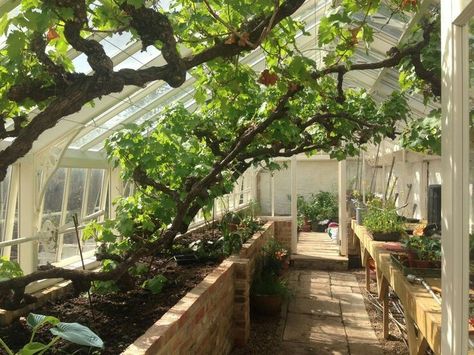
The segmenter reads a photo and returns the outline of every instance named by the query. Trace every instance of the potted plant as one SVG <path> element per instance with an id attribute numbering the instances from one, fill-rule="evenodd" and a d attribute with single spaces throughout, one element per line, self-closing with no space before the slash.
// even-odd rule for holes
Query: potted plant
<path id="1" fill-rule="evenodd" d="M 297 216 L 298 226 L 300 230 L 304 232 L 308 232 L 311 231 L 311 221 L 309 215 L 310 215 L 309 206 L 308 202 L 306 201 L 304 197 L 300 195 L 300 196 L 297 197 Z"/>
<path id="2" fill-rule="evenodd" d="M 380 202 L 379 202 L 369 204 L 368 209 L 363 221 L 365 226 L 369 232 L 371 232 L 374 240 L 381 241 L 398 241 L 405 232 L 403 223 L 400 219 L 394 206 L 390 204 L 386 206 L 382 206 Z"/>
<path id="3" fill-rule="evenodd" d="M 404 241 L 404 245 L 407 250 L 408 263 L 410 267 L 423 268 L 440 268 L 441 258 L 441 243 L 439 239 L 426 236 L 422 235 L 414 236 L 408 238 Z"/>
<path id="4" fill-rule="evenodd" d="M 321 191 L 313 195 L 309 203 L 308 211 L 312 224 L 312 230 L 318 232 L 324 232 L 329 222 L 333 221 L 338 222 L 338 201 L 337 194 L 331 192 L 325 191 Z"/>
<path id="5" fill-rule="evenodd" d="M 265 258 L 264 261 L 264 266 L 267 271 L 271 272 L 276 275 L 281 275 L 288 270 L 289 266 L 289 259 L 288 250 L 284 248 L 279 242 L 272 238 L 264 247 Z"/>
<path id="6" fill-rule="evenodd" d="M 269 270 L 264 270 L 254 281 L 251 288 L 251 304 L 254 311 L 262 315 L 273 316 L 280 314 L 283 300 L 288 297 L 290 293 L 286 282 Z"/>

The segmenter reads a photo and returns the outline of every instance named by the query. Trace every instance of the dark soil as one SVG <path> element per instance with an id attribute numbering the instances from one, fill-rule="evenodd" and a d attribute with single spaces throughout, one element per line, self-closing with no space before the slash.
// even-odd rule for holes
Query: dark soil
<path id="1" fill-rule="evenodd" d="M 64 322 L 77 322 L 88 327 L 98 335 L 104 342 L 105 346 L 103 350 L 93 353 L 116 355 L 120 353 L 140 336 L 156 321 L 182 298 L 189 291 L 204 279 L 215 267 L 216 263 L 199 264 L 188 266 L 179 266 L 174 262 L 170 262 L 161 269 L 154 270 L 157 273 L 161 273 L 169 280 L 161 294 L 155 295 L 140 287 L 141 283 L 137 282 L 136 286 L 132 291 L 101 295 L 93 293 L 92 297 L 95 319 L 92 315 L 89 305 L 87 294 L 56 302 L 50 302 L 34 312 L 36 313 L 55 316 Z M 16 351 L 29 341 L 31 333 L 24 319 L 20 319 L 8 327 L 0 328 L 0 336 L 12 349 Z M 79 349 L 71 344 L 59 343 L 60 350 L 55 350 L 50 354 L 68 353 L 70 354 Z M 48 330 L 44 328 L 34 339 L 46 343 L 52 338 Z M 82 349 L 74 354 L 88 354 L 90 349 Z"/>

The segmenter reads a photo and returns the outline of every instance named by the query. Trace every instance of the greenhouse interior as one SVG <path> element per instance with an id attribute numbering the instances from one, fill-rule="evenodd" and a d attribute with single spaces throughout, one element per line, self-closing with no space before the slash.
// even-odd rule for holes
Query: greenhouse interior
<path id="1" fill-rule="evenodd" d="M 474 90 L 474 0 L 0 0 L 0 354 L 167 354 L 411 354 L 474 354 Z"/>

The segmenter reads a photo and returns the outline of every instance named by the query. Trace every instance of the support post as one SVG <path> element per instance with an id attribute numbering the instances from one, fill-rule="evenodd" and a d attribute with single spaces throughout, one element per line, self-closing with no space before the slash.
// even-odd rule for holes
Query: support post
<path id="1" fill-rule="evenodd" d="M 13 238 L 13 233 L 15 221 L 16 208 L 18 195 L 19 185 L 19 169 L 18 165 L 13 165 L 12 168 L 8 190 L 5 218 L 3 241 L 11 241 Z M 9 260 L 11 256 L 11 246 L 6 246 L 1 251 L 1 256 L 5 257 Z"/>
<path id="2" fill-rule="evenodd" d="M 25 238 L 34 237 L 38 231 L 38 212 L 35 207 L 36 205 L 35 197 L 38 193 L 35 191 L 36 183 L 36 176 L 33 161 L 33 156 L 30 155 L 23 158 L 19 163 L 19 220 L 18 222 L 19 236 Z M 29 274 L 35 271 L 37 266 L 38 246 L 37 241 L 23 243 L 18 246 L 19 258 L 19 263 L 24 273 Z"/>
<path id="3" fill-rule="evenodd" d="M 275 215 L 275 188 L 274 175 L 275 174 L 271 173 L 271 216 L 274 217 Z"/>
<path id="4" fill-rule="evenodd" d="M 115 168 L 117 169 L 112 169 L 110 172 L 110 187 L 109 210 L 110 218 L 112 219 L 116 217 L 115 209 L 113 205 L 114 200 L 118 197 L 123 195 L 123 185 L 122 181 L 120 177 L 120 173 L 119 169 Z"/>
<path id="5" fill-rule="evenodd" d="M 291 229 L 291 248 L 293 253 L 297 253 L 297 180 L 296 182 L 297 176 L 297 160 L 295 155 L 291 159 L 291 218 L 292 222 Z"/>
<path id="6" fill-rule="evenodd" d="M 340 254 L 344 256 L 348 255 L 347 225 L 347 200 L 346 196 L 347 184 L 347 165 L 346 160 L 338 162 L 338 175 L 339 179 L 338 186 L 339 211 L 338 215 L 339 221 L 339 228 L 337 238 L 337 242 L 340 246 Z"/>

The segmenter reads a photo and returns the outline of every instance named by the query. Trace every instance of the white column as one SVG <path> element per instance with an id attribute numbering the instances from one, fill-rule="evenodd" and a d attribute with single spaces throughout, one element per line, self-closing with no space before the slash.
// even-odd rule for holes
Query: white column
<path id="1" fill-rule="evenodd" d="M 297 160 L 295 155 L 291 159 L 291 213 L 292 227 L 291 232 L 292 230 L 291 237 L 291 248 L 293 253 L 296 253 L 297 249 L 297 178 Z"/>
<path id="2" fill-rule="evenodd" d="M 110 173 L 110 182 L 109 207 L 109 211 L 110 217 L 111 219 L 115 218 L 116 214 L 115 213 L 115 209 L 113 205 L 114 200 L 118 197 L 123 195 L 123 184 L 122 180 L 120 176 L 120 172 L 118 168 L 114 169 L 112 169 Z"/>
<path id="3" fill-rule="evenodd" d="M 10 181 L 8 189 L 7 201 L 6 208 L 3 241 L 11 241 L 13 238 L 13 232 L 15 221 L 16 208 L 18 195 L 19 185 L 19 169 L 18 165 L 12 165 L 12 171 L 10 177 Z M 10 259 L 11 249 L 10 245 L 2 249 L 1 256 L 4 256 Z"/>
<path id="4" fill-rule="evenodd" d="M 271 173 L 271 216 L 274 217 L 275 215 L 275 188 L 274 175 L 275 174 Z"/>
<path id="5" fill-rule="evenodd" d="M 19 237 L 26 238 L 34 237 L 38 231 L 38 212 L 35 207 L 36 205 L 35 196 L 37 196 L 36 185 L 36 178 L 33 160 L 31 155 L 21 159 L 19 163 L 19 219 L 18 223 Z M 38 244 L 36 241 L 19 244 L 19 263 L 24 273 L 29 274 L 36 270 L 37 264 Z"/>
<path id="6" fill-rule="evenodd" d="M 365 152 L 362 152 L 362 165 L 361 178 L 362 198 L 365 205 L 366 199 L 366 171 Z"/>
<path id="7" fill-rule="evenodd" d="M 340 246 L 340 254 L 344 256 L 348 254 L 348 250 L 347 231 L 346 232 L 347 224 L 346 198 L 347 182 L 347 165 L 346 160 L 338 162 L 338 188 L 339 210 L 339 230 L 337 240 L 337 242 Z"/>
<path id="8" fill-rule="evenodd" d="M 468 211 L 468 154 L 469 150 L 468 139 L 469 127 L 468 123 L 469 113 L 468 106 L 469 100 L 469 81 L 468 34 L 466 26 L 460 27 L 452 24 L 457 14 L 457 10 L 464 1 L 454 0 L 452 1 L 441 1 L 441 12 L 442 86 L 442 184 L 442 292 L 443 296 L 442 311 L 441 354 L 446 355 L 467 354 L 468 330 L 468 278 L 469 274 Z"/>

